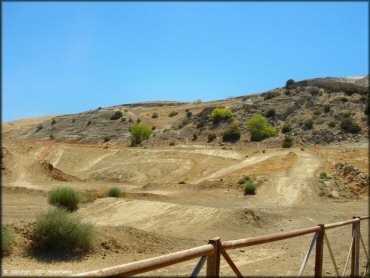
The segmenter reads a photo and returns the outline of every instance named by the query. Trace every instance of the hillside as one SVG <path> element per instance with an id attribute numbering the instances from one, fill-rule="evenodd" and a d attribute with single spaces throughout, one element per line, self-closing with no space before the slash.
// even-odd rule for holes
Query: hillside
<path id="1" fill-rule="evenodd" d="M 275 115 L 268 117 L 270 124 L 278 130 L 278 134 L 271 138 L 264 140 L 263 144 L 271 146 L 279 146 L 284 136 L 281 131 L 284 124 L 288 122 L 291 126 L 291 134 L 296 145 L 312 144 L 313 143 L 326 144 L 342 142 L 365 142 L 367 137 L 367 117 L 365 110 L 368 99 L 367 92 L 369 76 L 362 77 L 338 78 L 322 78 L 300 81 L 293 84 L 258 94 L 242 96 L 219 101 L 187 103 L 179 102 L 147 102 L 132 104 L 126 104 L 105 108 L 99 108 L 81 113 L 15 121 L 3 124 L 3 136 L 16 139 L 70 141 L 81 143 L 93 143 L 128 144 L 130 136 L 129 127 L 138 121 L 147 125 L 153 129 L 153 136 L 142 144 L 146 146 L 156 146 L 172 144 L 182 144 L 187 142 L 204 143 L 208 141 L 208 134 L 213 131 L 218 137 L 208 144 L 214 145 L 222 143 L 222 134 L 231 124 L 233 120 L 239 120 L 241 124 L 241 139 L 234 144 L 244 144 L 250 142 L 250 134 L 245 125 L 245 121 L 251 118 L 254 114 L 259 113 L 266 116 L 269 110 L 273 109 Z M 231 120 L 213 124 L 209 115 L 217 107 L 232 109 L 233 115 Z M 341 121 L 347 117 L 360 126 L 361 131 L 355 132 L 341 128 Z M 122 112 L 122 117 L 111 119 L 117 111 Z M 312 120 L 312 129 L 304 124 L 308 120 Z M 170 117 L 171 112 L 176 115 Z"/>

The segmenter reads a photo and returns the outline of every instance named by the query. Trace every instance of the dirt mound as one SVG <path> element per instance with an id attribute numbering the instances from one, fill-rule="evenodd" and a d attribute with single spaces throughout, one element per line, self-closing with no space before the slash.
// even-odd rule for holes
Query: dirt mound
<path id="1" fill-rule="evenodd" d="M 35 161 L 31 167 L 32 171 L 36 171 L 40 174 L 47 179 L 51 180 L 64 181 L 81 181 L 80 179 L 74 176 L 67 174 L 56 168 L 53 165 L 46 161 Z"/>
<path id="2" fill-rule="evenodd" d="M 336 163 L 334 167 L 335 167 L 336 173 L 339 179 L 345 184 L 349 186 L 357 193 L 364 193 L 368 191 L 369 181 L 369 176 L 365 174 L 358 169 L 352 165 L 347 163 L 343 163 L 339 162 L 340 163 Z"/>

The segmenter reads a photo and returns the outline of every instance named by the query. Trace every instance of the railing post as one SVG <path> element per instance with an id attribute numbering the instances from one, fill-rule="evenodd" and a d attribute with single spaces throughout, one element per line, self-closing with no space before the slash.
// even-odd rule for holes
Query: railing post
<path id="1" fill-rule="evenodd" d="M 360 221 L 352 224 L 352 234 L 354 235 L 352 245 L 351 264 L 351 273 L 350 277 L 358 277 L 359 275 L 359 250 L 360 248 L 359 243 Z M 354 215 L 353 219 L 357 219 L 358 218 L 360 219 L 360 217 L 356 217 Z"/>
<path id="2" fill-rule="evenodd" d="M 320 278 L 322 277 L 323 257 L 323 250 L 324 238 L 325 228 L 323 224 L 319 224 L 320 230 L 318 231 L 318 235 L 316 241 L 316 245 L 315 264 L 315 278 Z"/>
<path id="3" fill-rule="evenodd" d="M 213 239 L 208 241 L 208 243 L 213 245 L 214 247 L 214 253 L 207 258 L 207 264 L 206 277 L 219 277 L 220 267 L 220 260 L 221 246 L 221 242 L 219 237 Z"/>

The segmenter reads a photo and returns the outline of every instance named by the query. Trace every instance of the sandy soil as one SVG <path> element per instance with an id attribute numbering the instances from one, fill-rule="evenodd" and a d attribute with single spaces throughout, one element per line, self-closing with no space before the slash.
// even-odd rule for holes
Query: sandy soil
<path id="1" fill-rule="evenodd" d="M 100 145 L 83 146 L 63 144 L 56 144 L 49 148 L 40 159 L 37 155 L 48 147 L 48 143 L 4 140 L 5 154 L 3 158 L 5 168 L 3 173 L 2 190 L 3 223 L 11 226 L 17 233 L 17 244 L 13 249 L 11 255 L 3 259 L 3 274 L 22 275 L 62 275 L 92 270 L 165 254 L 205 244 L 208 239 L 220 236 L 222 240 L 239 239 L 308 227 L 321 223 L 329 223 L 349 219 L 354 215 L 368 215 L 368 198 L 363 195 L 356 199 L 332 199 L 319 196 L 319 184 L 318 173 L 324 169 L 330 174 L 334 174 L 333 164 L 339 161 L 346 161 L 363 170 L 368 168 L 367 149 L 354 148 L 346 152 L 341 148 L 322 148 L 318 154 L 310 147 L 302 149 L 274 149 L 242 148 L 227 150 L 215 147 L 209 148 L 202 146 L 167 148 L 104 148 Z M 50 208 L 47 199 L 48 191 L 58 186 L 72 187 L 82 191 L 93 190 L 103 190 L 113 185 L 118 186 L 127 192 L 127 197 L 122 199 L 110 198 L 99 198 L 92 202 L 83 204 L 76 213 L 85 219 L 96 224 L 98 234 L 94 249 L 88 256 L 72 261 L 49 261 L 33 257 L 27 251 L 29 232 L 36 217 Z M 296 275 L 313 236 L 308 236 L 244 249 L 230 251 L 230 256 L 245 275 Z M 350 242 L 351 230 L 348 226 L 327 233 L 339 266 L 343 270 Z M 144 275 L 190 275 L 198 260 L 193 260 L 185 263 L 151 272 Z M 256 196 L 243 196 L 238 180 L 245 175 L 253 175 L 259 183 Z M 335 275 L 326 249 L 325 251 L 324 274 Z M 221 266 L 221 275 L 233 275 L 231 270 L 223 260 Z M 306 268 L 306 275 L 312 274 L 314 258 L 313 254 Z M 363 222 L 361 228 L 367 245 L 368 224 Z M 41 166 L 44 160 L 55 168 L 48 172 Z M 66 175 L 66 180 L 57 180 L 56 170 Z M 151 117 L 142 111 L 142 117 Z"/>

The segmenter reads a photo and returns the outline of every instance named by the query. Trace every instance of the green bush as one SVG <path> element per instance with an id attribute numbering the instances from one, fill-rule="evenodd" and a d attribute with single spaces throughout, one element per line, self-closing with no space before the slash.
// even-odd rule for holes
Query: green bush
<path id="1" fill-rule="evenodd" d="M 158 113 L 153 113 L 151 117 L 154 118 L 158 118 Z"/>
<path id="2" fill-rule="evenodd" d="M 197 122 L 196 127 L 197 128 L 201 128 L 205 126 L 205 122 L 202 120 L 201 120 Z"/>
<path id="3" fill-rule="evenodd" d="M 284 93 L 286 96 L 290 96 L 291 95 L 291 91 L 287 89 L 287 90 L 284 91 Z"/>
<path id="4" fill-rule="evenodd" d="M 342 97 L 341 101 L 342 99 L 342 102 L 348 102 L 348 99 L 346 97 Z"/>
<path id="5" fill-rule="evenodd" d="M 192 116 L 192 112 L 190 111 L 186 111 L 188 119 L 189 118 L 193 117 Z"/>
<path id="6" fill-rule="evenodd" d="M 231 110 L 229 109 L 220 108 L 216 108 L 212 111 L 211 116 L 211 117 L 214 123 L 217 123 L 221 121 L 226 120 L 232 117 L 233 114 Z"/>
<path id="7" fill-rule="evenodd" d="M 132 136 L 131 139 L 131 146 L 135 146 L 139 144 L 144 140 L 149 138 L 152 133 L 152 132 L 151 128 L 144 124 L 138 123 L 130 127 L 130 129 L 129 129 Z"/>
<path id="8" fill-rule="evenodd" d="M 214 132 L 212 132 L 208 134 L 208 142 L 211 142 L 216 139 L 217 136 L 216 135 Z"/>
<path id="9" fill-rule="evenodd" d="M 43 125 L 41 124 L 39 124 L 36 129 L 36 133 L 37 132 L 43 129 Z"/>
<path id="10" fill-rule="evenodd" d="M 174 141 L 170 141 L 172 142 L 169 142 L 169 146 L 175 146 L 175 142 Z"/>
<path id="11" fill-rule="evenodd" d="M 107 196 L 110 197 L 115 197 L 117 198 L 124 197 L 125 193 L 121 191 L 122 190 L 118 187 L 111 187 L 108 191 L 108 192 Z"/>
<path id="12" fill-rule="evenodd" d="M 240 184 L 244 184 L 249 181 L 251 181 L 251 180 L 250 176 L 246 176 L 242 177 L 241 179 L 239 179 L 238 183 Z"/>
<path id="13" fill-rule="evenodd" d="M 275 117 L 276 115 L 275 109 L 269 109 L 266 114 L 266 117 L 271 118 L 271 117 Z"/>
<path id="14" fill-rule="evenodd" d="M 293 138 L 290 136 L 288 136 L 286 135 L 283 141 L 282 146 L 284 148 L 288 148 L 292 147 L 293 143 Z"/>
<path id="15" fill-rule="evenodd" d="M 123 115 L 124 114 L 120 111 L 115 111 L 113 115 L 112 115 L 110 119 L 112 120 L 116 120 L 121 118 Z"/>
<path id="16" fill-rule="evenodd" d="M 292 79 L 290 79 L 286 81 L 286 86 L 288 87 L 294 84 L 296 82 Z"/>
<path id="17" fill-rule="evenodd" d="M 332 178 L 326 174 L 328 173 L 324 172 L 321 172 L 319 177 L 320 177 L 321 180 L 327 180 Z"/>
<path id="18" fill-rule="evenodd" d="M 261 115 L 260 114 L 256 114 L 250 119 L 246 122 L 246 124 L 249 129 L 251 133 L 251 140 L 254 141 L 260 141 L 269 137 L 276 135 L 276 129 L 270 126 L 267 119 Z"/>
<path id="19" fill-rule="evenodd" d="M 40 216 L 37 220 L 31 234 L 32 246 L 35 250 L 57 255 L 72 255 L 84 253 L 88 251 L 92 248 L 94 236 L 94 229 L 93 225 L 82 221 L 78 216 L 70 214 L 66 209 L 50 209 L 46 214 Z"/>
<path id="20" fill-rule="evenodd" d="M 289 133 L 292 129 L 290 124 L 289 123 L 285 123 L 283 127 L 282 128 L 282 132 L 285 133 Z"/>
<path id="21" fill-rule="evenodd" d="M 55 137 L 52 133 L 50 136 L 49 134 L 49 139 L 52 140 L 56 139 L 55 138 Z"/>
<path id="22" fill-rule="evenodd" d="M 244 185 L 244 195 L 255 195 L 256 193 L 256 186 L 253 182 L 249 181 L 247 181 Z"/>
<path id="23" fill-rule="evenodd" d="M 236 126 L 232 126 L 230 129 L 226 130 L 223 134 L 223 141 L 226 142 L 235 142 L 240 139 L 241 133 L 239 127 Z"/>
<path id="24" fill-rule="evenodd" d="M 355 134 L 360 132 L 361 131 L 361 127 L 350 118 L 344 118 L 341 122 L 341 129 L 346 133 L 350 133 Z"/>
<path id="25" fill-rule="evenodd" d="M 52 118 L 51 125 L 53 125 L 57 122 L 55 121 L 57 120 L 53 119 Z"/>
<path id="26" fill-rule="evenodd" d="M 173 112 L 170 112 L 168 116 L 171 117 L 173 117 L 179 114 L 175 111 L 171 111 Z"/>
<path id="27" fill-rule="evenodd" d="M 325 113 L 329 113 L 331 109 L 330 105 L 326 104 L 325 106 L 324 104 L 324 111 Z"/>
<path id="28" fill-rule="evenodd" d="M 70 188 L 57 188 L 49 192 L 48 197 L 48 203 L 52 205 L 57 207 L 61 207 L 66 209 L 69 211 L 73 211 L 77 209 L 78 208 L 78 204 L 82 201 L 82 195 L 74 190 Z"/>
<path id="29" fill-rule="evenodd" d="M 264 96 L 264 100 L 266 100 L 274 98 L 281 95 L 279 94 L 281 93 L 275 92 L 267 92 L 269 93 L 265 93 Z"/>
<path id="30" fill-rule="evenodd" d="M 304 121 L 304 126 L 305 128 L 310 130 L 311 129 L 313 128 L 313 121 L 312 119 L 308 119 Z"/>
<path id="31" fill-rule="evenodd" d="M 13 231 L 6 227 L 2 225 L 1 226 L 1 243 L 2 247 L 1 256 L 8 255 L 12 246 L 15 242 L 15 235 Z"/>

